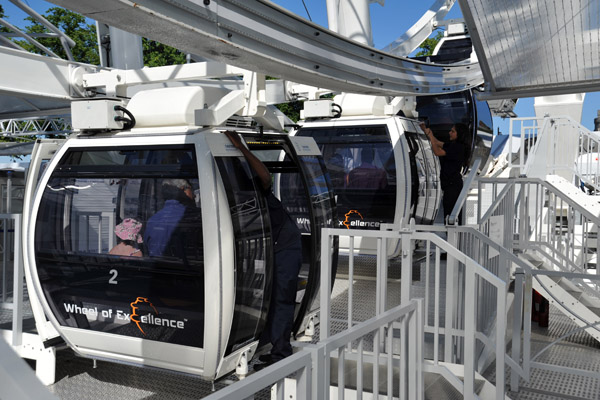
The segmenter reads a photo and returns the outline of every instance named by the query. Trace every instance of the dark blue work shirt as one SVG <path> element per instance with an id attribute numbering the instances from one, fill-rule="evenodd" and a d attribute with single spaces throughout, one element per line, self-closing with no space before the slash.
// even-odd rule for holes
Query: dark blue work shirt
<path id="1" fill-rule="evenodd" d="M 447 155 L 439 157 L 441 170 L 440 175 L 441 185 L 443 190 L 449 186 L 462 182 L 462 176 L 461 171 L 464 163 L 465 153 L 465 145 L 455 140 L 444 143 L 443 149 Z"/>

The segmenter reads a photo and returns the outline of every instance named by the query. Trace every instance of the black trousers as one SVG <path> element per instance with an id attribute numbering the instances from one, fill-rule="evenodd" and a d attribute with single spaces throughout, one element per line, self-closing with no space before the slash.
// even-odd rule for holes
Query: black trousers
<path id="1" fill-rule="evenodd" d="M 461 192 L 463 187 L 463 183 L 462 178 L 461 180 L 448 184 L 444 185 L 443 189 L 443 196 L 442 200 L 444 212 L 444 222 L 446 222 L 447 217 L 451 214 L 454 207 Z M 462 223 L 462 210 L 458 217 L 459 223 Z"/>
<path id="2" fill-rule="evenodd" d="M 302 259 L 302 252 L 301 247 L 278 251 L 275 255 L 275 267 L 272 292 L 269 312 L 265 329 L 261 337 L 261 342 L 264 343 L 270 342 L 272 344 L 271 355 L 273 361 L 277 361 L 289 356 L 293 353 L 290 341 L 291 332 L 294 318 L 296 299 L 298 275 L 301 267 Z"/>

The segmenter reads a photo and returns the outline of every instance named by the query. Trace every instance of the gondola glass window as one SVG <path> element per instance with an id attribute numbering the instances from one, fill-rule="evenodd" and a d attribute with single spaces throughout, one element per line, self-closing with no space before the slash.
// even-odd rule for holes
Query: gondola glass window
<path id="1" fill-rule="evenodd" d="M 433 96 L 417 96 L 417 110 L 420 118 L 424 118 L 428 119 L 430 127 L 437 138 L 445 142 L 449 140 L 449 131 L 455 123 L 463 123 L 471 128 L 474 115 L 472 97 L 469 91 L 465 91 L 445 95 Z"/>
<path id="2" fill-rule="evenodd" d="M 220 174 L 229 178 L 223 180 L 231 213 L 235 239 L 235 284 L 236 290 L 234 312 L 231 333 L 226 351 L 226 355 L 259 337 L 266 321 L 267 307 L 269 303 L 270 273 L 269 268 L 272 263 L 271 256 L 270 227 L 264 223 L 267 212 L 265 198 L 258 195 L 260 191 L 249 166 L 243 157 L 215 158 Z"/>
<path id="3" fill-rule="evenodd" d="M 373 126 L 347 126 L 320 128 L 301 128 L 297 136 L 312 136 L 319 146 L 329 174 L 336 199 L 338 222 L 337 227 L 352 229 L 379 229 L 380 223 L 393 223 L 396 204 L 396 167 L 391 140 L 385 125 Z"/>
<path id="4" fill-rule="evenodd" d="M 196 157 L 193 145 L 165 145 L 123 148 L 71 148 L 63 156 L 46 185 L 37 217 L 35 233 L 35 255 L 40 283 L 50 307 L 61 325 L 202 348 L 204 332 L 204 272 L 201 216 Z M 137 231 L 138 224 L 128 224 L 124 234 L 115 235 L 115 228 L 128 217 L 141 222 L 141 229 Z M 124 239 L 135 249 L 129 252 L 110 252 Z"/>

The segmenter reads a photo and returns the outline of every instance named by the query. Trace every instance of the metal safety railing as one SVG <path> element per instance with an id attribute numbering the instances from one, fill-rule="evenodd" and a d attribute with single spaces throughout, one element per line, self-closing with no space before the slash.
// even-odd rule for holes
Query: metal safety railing
<path id="1" fill-rule="evenodd" d="M 480 178 L 478 184 L 479 205 L 478 214 L 479 235 L 485 235 L 508 250 L 499 250 L 500 258 L 475 246 L 478 252 L 490 261 L 510 257 L 515 278 L 513 311 L 512 360 L 522 359 L 522 371 L 511 376 L 511 389 L 517 390 L 520 378 L 529 379 L 532 368 L 598 379 L 597 371 L 593 368 L 585 369 L 578 365 L 558 365 L 555 360 L 544 361 L 545 354 L 554 346 L 583 330 L 598 338 L 600 334 L 600 319 L 596 313 L 587 308 L 600 303 L 600 277 L 597 267 L 598 236 L 597 231 L 600 219 L 590 208 L 583 205 L 547 181 L 531 178 Z M 535 354 L 531 354 L 531 338 L 532 292 L 534 287 L 577 325 Z M 470 250 L 460 247 L 469 255 Z"/>
<path id="2" fill-rule="evenodd" d="M 294 356 L 250 376 L 240 383 L 211 395 L 210 400 L 225 398 L 243 399 L 270 385 L 275 385 L 272 392 L 283 398 L 291 394 L 299 398 L 328 398 L 332 393 L 341 399 L 351 396 L 360 398 L 365 393 L 403 399 L 420 399 L 424 397 L 424 372 L 437 374 L 444 377 L 464 398 L 476 398 L 481 377 L 478 373 L 482 349 L 496 361 L 496 380 L 503 383 L 507 354 L 505 350 L 507 283 L 434 233 L 417 231 L 414 226 L 409 230 L 399 232 L 334 229 L 322 229 L 321 287 L 331 287 L 331 244 L 335 237 L 346 236 L 350 243 L 347 300 L 347 325 L 339 332 L 334 331 L 331 324 L 331 295 L 328 290 L 320 292 L 320 312 L 319 341 L 314 345 L 305 345 Z M 375 312 L 371 319 L 364 321 L 353 315 L 354 241 L 366 237 L 377 240 L 376 290 L 372 300 Z M 401 240 L 402 250 L 401 304 L 393 307 L 387 302 L 389 281 L 388 274 L 387 240 Z M 495 300 L 485 299 L 485 305 L 478 300 L 478 290 L 487 285 Z M 494 388 L 495 398 L 504 398 L 505 389 L 502 383 Z M 449 368 L 451 364 L 460 366 L 463 371 L 458 375 Z M 422 271 L 413 281 L 413 268 L 416 263 Z M 442 265 L 441 254 L 447 254 L 446 267 Z M 514 362 L 510 365 L 522 374 L 522 368 Z M 425 360 L 425 347 L 432 356 L 429 361 Z"/>
<path id="3" fill-rule="evenodd" d="M 478 216 L 479 230 L 486 235 L 501 242 L 507 249 L 521 252 L 529 250 L 537 252 L 563 272 L 576 273 L 587 273 L 588 268 L 597 266 L 596 254 L 598 247 L 598 229 L 600 218 L 587 208 L 563 193 L 549 182 L 534 178 L 480 178 L 478 182 L 479 201 Z M 485 198 L 492 198 L 494 201 L 486 203 Z"/>
<path id="4" fill-rule="evenodd" d="M 22 344 L 23 321 L 24 272 L 21 255 L 21 214 L 0 214 L 2 240 L 3 246 L 2 250 L 1 281 L 0 289 L 2 292 L 0 298 L 0 308 L 12 310 L 12 328 L 9 343 L 14 346 L 18 346 Z"/>
<path id="5" fill-rule="evenodd" d="M 429 371 L 447 376 L 448 371 L 443 363 L 457 363 L 464 366 L 464 376 L 454 378 L 449 381 L 466 399 L 475 396 L 475 382 L 481 346 L 500 356 L 496 357 L 498 381 L 504 381 L 504 333 L 506 329 L 506 309 L 507 283 L 434 233 L 417 231 L 413 228 L 401 232 L 331 229 L 323 229 L 322 254 L 329 254 L 334 236 L 349 237 L 350 248 L 348 281 L 353 282 L 353 243 L 355 238 L 368 237 L 377 239 L 377 268 L 376 287 L 374 299 L 376 316 L 387 310 L 387 287 L 389 266 L 387 256 L 387 241 L 401 239 L 402 250 L 401 304 L 405 304 L 415 298 L 422 298 L 424 302 L 424 335 L 427 342 L 431 344 L 433 365 Z M 320 340 L 326 339 L 330 334 L 331 299 L 327 293 L 321 292 L 320 305 Z M 494 293 L 496 303 L 481 303 L 477 294 L 478 288 L 484 286 Z M 354 325 L 352 311 L 353 295 L 352 284 L 348 284 L 348 328 Z M 321 274 L 321 287 L 331 287 L 331 277 L 326 273 Z M 326 257 L 322 257 L 322 271 L 330 271 L 331 261 Z M 496 389 L 497 399 L 504 396 L 504 385 L 498 385 Z M 445 269 L 441 263 L 441 256 L 444 252 L 447 258 Z M 420 277 L 412 276 L 416 261 Z M 494 324 L 493 334 L 488 328 Z"/>
<path id="6" fill-rule="evenodd" d="M 207 400 L 225 399 L 230 400 L 253 398 L 255 394 L 271 386 L 272 398 L 281 399 L 295 398 L 300 399 L 328 399 L 332 393 L 342 400 L 347 390 L 356 391 L 352 398 L 360 398 L 365 390 L 377 397 L 380 393 L 392 398 L 409 399 L 423 399 L 422 354 L 417 351 L 422 348 L 422 300 L 414 300 L 405 305 L 396 307 L 324 340 L 314 345 L 308 345 L 295 354 L 205 398 Z M 337 363 L 337 373 L 332 381 L 330 375 L 332 362 Z M 350 377 L 347 370 L 349 362 L 355 367 L 356 373 Z M 364 376 L 367 365 L 372 371 L 372 380 Z M 384 390 L 379 390 L 380 372 L 385 386 Z M 402 348 L 405 357 L 399 357 L 395 349 Z M 406 348 L 413 349 L 410 353 Z M 348 385 L 350 379 L 352 384 Z"/>
<path id="7" fill-rule="evenodd" d="M 520 176 L 544 178 L 547 174 L 554 174 L 559 175 L 572 182 L 587 189 L 589 193 L 596 194 L 600 193 L 600 163 L 598 159 L 600 148 L 600 135 L 596 132 L 591 131 L 565 115 L 564 117 L 526 118 L 515 118 L 510 120 L 510 125 L 508 145 L 512 152 L 517 140 L 520 141 L 518 152 L 509 156 L 508 163 L 509 167 L 518 167 Z"/>
<path id="8" fill-rule="evenodd" d="M 447 224 L 452 225 L 459 223 L 463 223 L 462 221 L 458 221 L 458 217 L 463 209 L 467 198 L 471 190 L 471 187 L 478 173 L 479 167 L 481 164 L 481 159 L 477 158 L 473 164 L 463 184 L 463 187 L 455 204 L 453 209 L 448 217 Z"/>
<path id="9" fill-rule="evenodd" d="M 0 231 L 3 235 L 4 247 L 1 268 L 2 272 L 0 286 L 2 293 L 0 304 L 0 309 L 6 309 L 12 312 L 10 329 L 0 329 L 0 335 L 20 357 L 29 359 L 36 360 L 36 376 L 45 384 L 55 383 L 55 358 L 56 352 L 54 347 L 44 344 L 42 339 L 38 333 L 24 332 L 23 322 L 29 312 L 25 307 L 25 274 L 22 257 L 22 214 L 0 214 L 0 220 L 4 229 Z"/>
<path id="10" fill-rule="evenodd" d="M 511 118 L 510 120 L 508 141 L 507 145 L 509 149 L 508 167 L 514 167 L 519 168 L 520 175 L 525 174 L 528 155 L 533 152 L 537 142 L 538 135 L 544 131 L 544 125 L 547 121 L 543 119 L 533 117 L 531 118 Z M 512 152 L 516 147 L 518 152 Z"/>
<path id="11" fill-rule="evenodd" d="M 556 297 L 551 290 L 545 290 L 545 296 L 549 296 L 550 301 L 561 308 L 572 318 L 576 318 L 582 321 L 578 327 L 562 332 L 562 335 L 551 342 L 547 343 L 535 353 L 531 352 L 535 341 L 539 348 L 539 342 L 532 337 L 532 318 L 533 304 L 531 295 L 534 281 L 536 281 L 544 287 L 541 279 L 548 276 L 553 281 L 557 278 L 567 280 L 573 284 L 582 280 L 594 280 L 597 286 L 600 282 L 600 276 L 585 274 L 566 273 L 555 271 L 536 270 L 528 267 L 520 268 L 515 271 L 514 300 L 513 308 L 514 314 L 514 322 L 511 346 L 511 355 L 513 360 L 522 359 L 522 371 L 518 374 L 511 374 L 510 383 L 512 391 L 518 391 L 519 385 L 519 377 L 529 380 L 533 369 L 539 369 L 561 374 L 565 374 L 570 377 L 579 376 L 585 379 L 594 379 L 600 385 L 600 376 L 595 365 L 583 362 L 563 360 L 561 364 L 551 350 L 564 341 L 584 330 L 594 329 L 600 332 L 600 321 L 596 318 L 592 320 L 587 319 L 575 310 L 572 304 L 562 302 Z M 515 367 L 514 371 L 519 371 Z"/>

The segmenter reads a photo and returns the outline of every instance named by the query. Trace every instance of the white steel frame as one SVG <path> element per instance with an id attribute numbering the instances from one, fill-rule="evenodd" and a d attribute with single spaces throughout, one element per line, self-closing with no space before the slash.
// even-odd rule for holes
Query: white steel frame
<path id="1" fill-rule="evenodd" d="M 386 366 L 387 378 L 387 397 L 391 399 L 393 369 L 399 366 L 405 375 L 399 381 L 400 399 L 423 400 L 423 374 L 422 341 L 423 336 L 422 315 L 423 300 L 415 299 L 406 304 L 398 306 L 355 326 L 319 342 L 315 345 L 308 345 L 293 355 L 204 399 L 209 400 L 217 400 L 222 399 L 233 400 L 250 398 L 259 391 L 274 384 L 272 391 L 277 399 L 291 398 L 304 399 L 328 399 L 337 392 L 337 398 L 351 397 L 344 385 L 344 359 L 352 359 L 357 361 L 358 386 L 355 393 L 356 398 L 361 398 L 363 393 L 363 364 L 368 363 L 378 363 Z M 400 356 L 394 353 L 394 334 L 399 329 L 401 338 L 409 338 L 407 343 L 401 347 L 416 350 L 409 353 L 404 350 Z M 334 358 L 338 358 L 338 386 L 330 389 L 329 376 L 330 362 Z M 374 343 L 380 342 L 382 347 L 375 346 L 374 353 L 363 351 L 363 343 L 366 337 L 375 334 Z M 379 382 L 378 368 L 374 368 L 374 382 Z M 373 394 L 374 398 L 381 396 L 375 390 Z M 357 348 L 351 348 L 352 343 L 358 342 Z M 379 338 L 385 328 L 385 335 Z M 372 386 L 377 390 L 378 384 Z"/>
<path id="2" fill-rule="evenodd" d="M 124 30 L 168 44 L 187 52 L 211 59 L 284 79 L 339 91 L 376 95 L 438 94 L 462 90 L 482 84 L 483 78 L 477 63 L 457 66 L 425 63 L 391 55 L 343 37 L 329 30 L 305 20 L 268 1 L 260 0 L 224 0 L 217 2 L 199 2 L 188 0 L 150 0 L 142 4 L 127 0 L 106 0 L 100 7 L 95 0 L 55 0 L 55 3 Z M 161 34 L 168 31 L 173 34 Z"/>
<path id="3" fill-rule="evenodd" d="M 496 249 L 510 259 L 516 268 L 515 274 L 515 294 L 512 345 L 512 360 L 518 360 L 522 357 L 522 371 L 512 365 L 513 371 L 528 381 L 531 374 L 531 369 L 535 368 L 587 377 L 598 378 L 597 372 L 546 363 L 539 361 L 541 354 L 560 341 L 583 330 L 600 330 L 600 321 L 587 319 L 574 309 L 575 304 L 562 298 L 557 298 L 553 291 L 545 287 L 543 277 L 551 277 L 554 283 L 560 278 L 566 281 L 570 286 L 579 288 L 583 293 L 596 299 L 600 299 L 600 271 L 596 268 L 596 274 L 587 273 L 587 258 L 582 258 L 580 254 L 586 254 L 586 247 L 590 241 L 598 241 L 597 237 L 589 236 L 589 228 L 600 225 L 600 217 L 593 214 L 548 183 L 539 179 L 525 178 L 504 179 L 500 178 L 480 178 L 478 188 L 479 203 L 478 216 L 479 231 L 472 230 L 482 237 L 489 232 L 492 217 L 502 217 L 504 232 L 503 245 L 513 250 Z M 535 281 L 544 289 L 550 301 L 575 321 L 579 327 L 568 332 L 533 356 L 531 354 L 531 292 Z M 537 270 L 530 264 L 513 255 L 512 251 L 527 252 L 535 252 L 551 265 L 553 270 Z M 561 209 L 561 214 L 567 216 L 570 222 L 556 232 L 556 218 L 552 210 Z M 491 192 L 494 200 L 486 209 L 482 208 L 482 195 Z M 518 390 L 519 380 L 514 372 L 511 376 L 511 387 L 513 391 Z M 594 245 L 597 256 L 598 243 Z"/>
<path id="4" fill-rule="evenodd" d="M 46 385 L 54 383 L 55 379 L 55 359 L 56 351 L 53 346 L 45 347 L 43 340 L 38 334 L 26 333 L 23 332 L 24 303 L 23 299 L 24 289 L 24 269 L 22 260 L 21 241 L 21 214 L 0 214 L 0 218 L 6 224 L 7 221 L 14 221 L 14 246 L 13 279 L 12 291 L 13 295 L 13 302 L 7 302 L 5 298 L 1 304 L 0 302 L 0 307 L 12 310 L 12 330 L 0 330 L 0 335 L 11 345 L 13 349 L 20 357 L 35 360 L 36 362 L 36 376 Z M 4 257 L 3 266 L 3 270 L 9 267 L 6 257 Z M 3 280 L 3 291 L 4 287 L 4 275 Z"/>
<path id="5" fill-rule="evenodd" d="M 434 326 L 428 324 L 427 313 L 424 319 L 425 332 L 429 332 L 435 335 L 434 343 L 438 343 L 438 338 L 443 335 L 445 343 L 443 356 L 435 345 L 433 365 L 428 366 L 428 371 L 439 373 L 447 377 L 449 382 L 467 398 L 474 398 L 478 363 L 476 344 L 477 340 L 496 355 L 502 355 L 496 357 L 497 382 L 504 382 L 504 364 L 505 344 L 503 339 L 506 329 L 506 299 L 508 283 L 491 272 L 434 233 L 414 231 L 414 225 L 410 229 L 399 231 L 378 231 L 331 229 L 323 229 L 321 247 L 321 288 L 331 287 L 331 276 L 328 272 L 331 267 L 331 258 L 324 255 L 331 254 L 333 236 L 349 236 L 351 250 L 356 237 L 371 237 L 377 239 L 377 285 L 375 297 L 376 307 L 376 315 L 380 315 L 386 308 L 387 288 L 386 288 L 388 265 L 387 252 L 387 243 L 389 239 L 400 239 L 402 243 L 402 251 L 401 304 L 405 304 L 415 298 L 411 292 L 412 274 L 412 255 L 417 241 L 427 248 L 428 255 L 435 251 L 435 263 L 425 262 L 426 274 L 434 273 L 437 278 L 435 290 L 432 294 L 426 287 L 425 304 L 434 300 L 435 314 Z M 495 288 L 495 308 L 483 310 L 486 316 L 493 315 L 496 323 L 493 334 L 477 331 L 476 326 L 476 312 L 477 295 L 475 287 L 476 279 L 482 285 L 482 281 Z M 320 340 L 327 339 L 330 333 L 330 298 L 328 292 L 322 290 L 320 296 Z M 446 274 L 445 325 L 441 326 L 440 317 L 442 302 L 439 298 L 440 251 L 445 251 L 448 255 Z M 458 282 L 463 279 L 467 298 L 476 300 L 461 303 L 454 300 L 459 297 L 455 290 Z M 464 366 L 464 382 L 450 370 L 446 363 L 458 363 Z M 349 275 L 349 283 L 353 281 L 353 252 L 350 250 Z M 504 385 L 497 385 L 495 389 L 496 398 L 504 398 Z M 412 352 L 423 352 L 420 348 L 402 347 L 411 357 Z M 457 347 L 459 354 L 454 351 L 454 343 L 462 340 L 464 344 L 464 354 L 461 345 Z M 351 289 L 348 290 L 348 310 L 352 309 Z M 349 311 L 348 326 L 353 326 L 351 312 Z M 323 378 L 328 382 L 328 375 Z M 327 367 L 323 373 L 328 374 Z M 459 269 L 459 264 L 465 267 Z"/>

